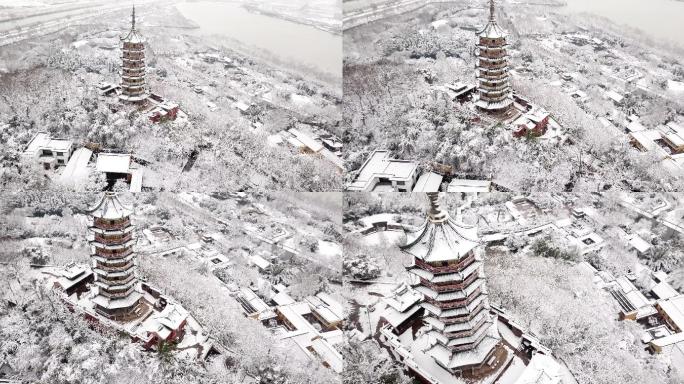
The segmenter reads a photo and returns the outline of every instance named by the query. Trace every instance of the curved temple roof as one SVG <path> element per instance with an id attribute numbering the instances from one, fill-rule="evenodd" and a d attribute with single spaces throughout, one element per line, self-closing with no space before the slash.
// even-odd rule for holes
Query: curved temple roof
<path id="1" fill-rule="evenodd" d="M 129 216 L 133 213 L 131 210 L 123 205 L 118 198 L 116 192 L 105 192 L 98 204 L 89 210 L 89 212 L 94 218 L 111 219 L 117 219 Z"/>
<path id="2" fill-rule="evenodd" d="M 448 213 L 438 203 L 439 193 L 428 193 L 430 204 L 427 220 L 417 230 L 407 233 L 407 243 L 401 247 L 403 251 L 426 262 L 435 262 L 451 260 L 457 260 L 465 256 L 473 249 L 479 245 L 476 227 L 464 224 L 451 219 Z"/>
<path id="3" fill-rule="evenodd" d="M 494 0 L 490 0 L 490 16 L 488 24 L 478 33 L 478 37 L 493 38 L 502 38 L 507 36 L 506 31 L 497 24 L 495 18 L 495 13 Z"/>
<path id="4" fill-rule="evenodd" d="M 132 25 L 131 29 L 126 36 L 120 39 L 124 42 L 133 43 L 143 43 L 145 42 L 144 38 L 140 35 L 136 29 L 135 24 L 135 6 L 133 6 L 132 17 Z"/>

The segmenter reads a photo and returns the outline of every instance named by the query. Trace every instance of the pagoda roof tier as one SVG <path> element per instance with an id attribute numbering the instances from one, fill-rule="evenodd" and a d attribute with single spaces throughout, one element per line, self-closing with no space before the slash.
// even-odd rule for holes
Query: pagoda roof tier
<path id="1" fill-rule="evenodd" d="M 134 267 L 134 263 L 129 263 L 127 267 L 123 270 L 115 271 L 110 271 L 103 269 L 97 267 L 93 269 L 93 272 L 100 276 L 103 276 L 107 278 L 111 278 L 124 277 L 132 274 L 132 270 Z"/>
<path id="2" fill-rule="evenodd" d="M 481 61 L 493 63 L 502 62 L 506 62 L 507 58 L 507 56 L 505 55 L 503 55 L 499 57 L 492 57 L 478 56 L 477 58 Z"/>
<path id="3" fill-rule="evenodd" d="M 455 308 L 445 309 L 440 308 L 430 303 L 426 302 L 422 302 L 421 305 L 425 310 L 434 315 L 440 317 L 444 318 L 462 316 L 470 314 L 488 295 L 485 293 L 481 293 L 471 302 L 463 306 Z"/>
<path id="4" fill-rule="evenodd" d="M 102 295 L 98 295 L 92 299 L 93 303 L 101 307 L 109 309 L 118 309 L 130 307 L 134 306 L 139 300 L 142 296 L 141 292 L 134 291 L 129 295 L 122 298 L 108 298 Z"/>
<path id="5" fill-rule="evenodd" d="M 448 213 L 439 206 L 437 193 L 428 193 L 431 204 L 427 219 L 417 230 L 407 233 L 407 243 L 401 247 L 403 251 L 426 262 L 436 262 L 461 259 L 466 256 L 478 245 L 477 227 L 458 222 L 450 218 Z"/>
<path id="6" fill-rule="evenodd" d="M 126 58 L 122 56 L 120 57 L 122 61 L 133 62 L 142 62 L 144 65 L 144 57 L 138 58 Z"/>
<path id="7" fill-rule="evenodd" d="M 122 48 L 122 53 L 144 53 L 145 51 L 145 50 L 144 46 L 143 46 L 139 48 L 134 48 L 130 46 L 129 46 L 125 48 Z"/>
<path id="8" fill-rule="evenodd" d="M 507 97 L 506 99 L 495 103 L 489 103 L 483 100 L 478 100 L 475 105 L 479 108 L 487 110 L 498 110 L 506 108 L 513 104 L 513 99 Z"/>
<path id="9" fill-rule="evenodd" d="M 500 336 L 493 332 L 489 332 L 476 347 L 468 351 L 455 353 L 450 349 L 438 343 L 433 345 L 427 353 L 436 360 L 443 366 L 452 369 L 465 366 L 479 365 L 484 362 L 491 352 L 496 346 L 500 340 Z M 495 327 L 488 327 L 491 329 Z"/>
<path id="10" fill-rule="evenodd" d="M 493 72 L 501 72 L 500 74 L 494 75 L 489 75 L 492 76 L 507 76 L 509 71 L 509 69 L 508 65 L 504 66 L 505 67 L 495 69 L 483 67 L 480 67 L 476 65 L 476 77 L 479 77 L 483 75 L 489 74 Z"/>
<path id="11" fill-rule="evenodd" d="M 101 241 L 97 240 L 91 240 L 89 241 L 91 245 L 97 248 L 108 250 L 112 250 L 123 249 L 131 247 L 135 244 L 135 240 L 132 238 L 120 244 L 110 244 L 102 243 Z"/>
<path id="12" fill-rule="evenodd" d="M 96 218 L 107 219 L 120 219 L 131 215 L 132 211 L 121 203 L 115 192 L 105 192 L 98 204 L 89 210 L 90 215 Z"/>
<path id="13" fill-rule="evenodd" d="M 149 96 L 149 94 L 145 93 L 144 93 L 140 95 L 131 96 L 125 95 L 123 94 L 119 95 L 119 99 L 123 101 L 137 102 L 140 101 L 146 100 Z"/>
<path id="14" fill-rule="evenodd" d="M 507 32 L 494 21 L 490 21 L 484 28 L 476 34 L 480 37 L 492 39 L 504 38 L 508 36 Z"/>
<path id="15" fill-rule="evenodd" d="M 437 274 L 434 273 L 414 265 L 409 267 L 408 271 L 432 283 L 459 282 L 464 280 L 479 268 L 482 264 L 480 259 L 476 257 L 475 261 L 460 271 L 455 273 Z"/>
<path id="16" fill-rule="evenodd" d="M 125 234 L 129 233 L 133 231 L 135 227 L 129 222 L 126 226 L 120 229 L 107 229 L 98 227 L 94 225 L 94 224 L 88 227 L 89 230 L 94 233 L 101 234 L 113 235 L 120 234 Z"/>
<path id="17" fill-rule="evenodd" d="M 481 76 L 476 77 L 476 80 L 478 80 L 478 84 L 483 81 L 492 82 L 505 82 L 510 81 L 507 74 L 503 73 L 505 74 L 495 75 L 494 75 L 490 77 L 479 77 Z"/>
<path id="18" fill-rule="evenodd" d="M 135 255 L 132 251 L 131 253 L 125 256 L 126 257 L 117 258 L 113 258 L 103 257 L 99 255 L 93 253 L 90 257 L 94 260 L 105 265 L 108 264 L 118 264 L 129 261 L 135 258 Z"/>
<path id="19" fill-rule="evenodd" d="M 493 321 L 490 319 L 486 319 L 472 335 L 465 336 L 461 337 L 451 338 L 446 337 L 442 332 L 435 330 L 431 331 L 437 342 L 449 348 L 459 347 L 460 346 L 473 348 L 479 341 L 485 337 L 488 332 L 489 328 L 493 325 Z"/>
<path id="20" fill-rule="evenodd" d="M 471 319 L 463 322 L 447 324 L 442 321 L 437 317 L 427 316 L 424 319 L 425 322 L 433 326 L 434 328 L 444 332 L 457 332 L 475 328 L 479 325 L 482 319 L 487 315 L 487 311 L 483 305 L 474 313 L 472 313 Z"/>
<path id="21" fill-rule="evenodd" d="M 114 293 L 114 291 L 124 291 L 133 287 L 137 284 L 137 279 L 133 278 L 135 279 L 128 281 L 124 283 L 111 284 L 97 280 L 93 283 L 97 286 L 110 292 L 110 293 Z"/>
<path id="22" fill-rule="evenodd" d="M 505 42 L 504 43 L 496 44 L 476 44 L 476 48 L 480 50 L 486 50 L 484 51 L 493 50 L 499 50 L 507 48 L 510 44 L 509 44 Z"/>
<path id="23" fill-rule="evenodd" d="M 414 288 L 417 291 L 421 293 L 425 296 L 431 299 L 438 301 L 449 301 L 465 299 L 478 289 L 482 287 L 485 282 L 485 278 L 479 277 L 465 288 L 460 290 L 449 292 L 437 292 L 430 288 L 423 285 L 420 285 Z"/>

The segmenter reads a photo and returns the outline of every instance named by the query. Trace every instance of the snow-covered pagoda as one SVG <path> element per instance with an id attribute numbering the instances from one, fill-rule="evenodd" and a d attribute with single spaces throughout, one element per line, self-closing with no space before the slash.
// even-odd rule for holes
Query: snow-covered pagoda
<path id="1" fill-rule="evenodd" d="M 428 348 L 425 352 L 433 358 L 438 365 L 455 375 L 473 375 L 486 366 L 501 339 L 493 318 L 490 314 L 482 262 L 477 252 L 479 243 L 477 235 L 477 228 L 452 219 L 447 212 L 439 206 L 439 193 L 428 193 L 430 204 L 427 220 L 416 230 L 407 233 L 407 243 L 402 247 L 403 251 L 413 256 L 414 262 L 409 271 L 414 277 L 414 286 L 424 297 L 421 305 L 425 309 L 424 322 L 427 326 Z"/>
<path id="2" fill-rule="evenodd" d="M 121 38 L 122 46 L 122 51 L 121 84 L 121 93 L 118 98 L 122 101 L 136 103 L 140 103 L 146 100 L 149 95 L 147 91 L 146 82 L 145 49 L 144 45 L 145 41 L 136 29 L 135 22 L 135 7 L 133 7 L 132 16 L 132 26 L 127 35 Z"/>
<path id="3" fill-rule="evenodd" d="M 477 33 L 478 37 L 477 49 L 478 53 L 476 68 L 476 75 L 478 83 L 478 97 L 476 103 L 477 107 L 488 112 L 505 112 L 513 104 L 512 89 L 510 85 L 507 48 L 507 32 L 496 23 L 494 0 L 490 0 L 490 18 L 484 29 Z"/>
<path id="4" fill-rule="evenodd" d="M 91 248 L 91 261 L 94 274 L 95 296 L 92 301 L 95 305 L 96 312 L 112 320 L 125 321 L 135 318 L 142 312 L 144 304 L 135 272 L 135 261 L 133 229 L 130 218 L 132 211 L 124 206 L 114 192 L 106 192 L 98 204 L 89 211 L 93 219 L 88 223 L 91 234 L 89 241 Z"/>

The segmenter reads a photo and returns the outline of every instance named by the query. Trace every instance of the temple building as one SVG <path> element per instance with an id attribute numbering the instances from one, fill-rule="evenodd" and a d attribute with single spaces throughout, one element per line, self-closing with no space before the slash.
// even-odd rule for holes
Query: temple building
<path id="1" fill-rule="evenodd" d="M 90 212 L 92 219 L 88 224 L 91 235 L 89 241 L 91 248 L 91 263 L 94 274 L 94 308 L 97 313 L 113 320 L 124 321 L 138 317 L 145 310 L 143 296 L 139 288 L 138 280 L 135 274 L 135 254 L 133 250 L 133 227 L 130 220 L 131 210 L 123 206 L 114 192 L 106 192 L 101 200 Z"/>
<path id="2" fill-rule="evenodd" d="M 493 318 L 490 313 L 482 261 L 477 251 L 479 243 L 477 235 L 477 228 L 452 219 L 447 212 L 439 206 L 439 193 L 428 193 L 430 204 L 427 220 L 418 229 L 407 233 L 407 242 L 401 249 L 413 257 L 414 263 L 408 270 L 414 277 L 413 287 L 424 296 L 421 305 L 425 311 L 423 321 L 426 325 L 427 344 L 424 351 L 440 366 L 454 375 L 477 376 L 479 372 L 490 370 L 489 363 L 497 359 L 493 358 L 501 339 Z"/>
<path id="3" fill-rule="evenodd" d="M 132 16 L 132 25 L 131 29 L 126 36 L 121 38 L 122 46 L 121 89 L 121 93 L 118 98 L 122 101 L 134 103 L 140 103 L 146 100 L 149 96 L 146 85 L 146 75 L 144 38 L 137 32 L 135 25 L 135 7 L 133 7 Z"/>
<path id="4" fill-rule="evenodd" d="M 505 112 L 513 104 L 512 89 L 510 85 L 506 36 L 508 34 L 496 23 L 494 0 L 490 0 L 490 16 L 489 21 L 482 31 L 477 33 L 478 41 L 476 46 L 478 53 L 476 68 L 477 90 L 476 107 L 489 112 Z"/>

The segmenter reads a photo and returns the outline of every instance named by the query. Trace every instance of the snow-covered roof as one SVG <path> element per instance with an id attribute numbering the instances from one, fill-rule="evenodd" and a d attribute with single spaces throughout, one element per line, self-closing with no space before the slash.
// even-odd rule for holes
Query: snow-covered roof
<path id="1" fill-rule="evenodd" d="M 489 192 L 491 189 L 491 181 L 487 180 L 481 180 L 459 179 L 453 179 L 449 184 L 447 188 L 447 192 L 453 192 L 476 193 Z"/>
<path id="2" fill-rule="evenodd" d="M 295 136 L 295 138 L 301 142 L 305 146 L 310 150 L 314 152 L 318 152 L 323 149 L 323 145 L 319 142 L 312 138 L 308 135 L 292 127 L 288 132 Z"/>
<path id="3" fill-rule="evenodd" d="M 338 373 L 341 373 L 344 367 L 344 363 L 342 355 L 331 345 L 325 340 L 321 338 L 316 338 L 311 341 L 311 346 L 319 357 L 334 371 Z"/>
<path id="4" fill-rule="evenodd" d="M 102 172 L 109 173 L 113 173 L 128 174 L 131 162 L 131 154 L 104 153 L 100 153 L 97 158 L 96 167 L 97 171 Z"/>
<path id="5" fill-rule="evenodd" d="M 255 265 L 259 268 L 263 270 L 267 269 L 271 264 L 270 262 L 266 260 L 262 257 L 258 255 L 254 255 L 250 257 L 250 262 Z"/>
<path id="6" fill-rule="evenodd" d="M 70 158 L 60 177 L 60 182 L 65 183 L 69 183 L 76 185 L 88 177 L 88 171 L 87 167 L 93 153 L 90 149 L 83 147 L 77 149 Z"/>
<path id="7" fill-rule="evenodd" d="M 390 159 L 388 150 L 375 150 L 362 166 L 355 180 L 348 188 L 350 190 L 359 190 L 364 191 L 379 178 L 386 178 L 393 181 L 407 181 L 411 179 L 417 170 L 418 165 L 415 161 L 407 160 Z"/>
<path id="8" fill-rule="evenodd" d="M 413 192 L 438 192 L 443 178 L 442 176 L 436 173 L 432 172 L 428 172 L 421 175 L 417 181 L 412 191 Z"/>
<path id="9" fill-rule="evenodd" d="M 135 193 L 141 192 L 142 187 L 143 171 L 145 171 L 141 168 L 137 168 L 132 170 L 131 175 L 130 192 Z"/>
<path id="10" fill-rule="evenodd" d="M 632 131 L 630 134 L 633 140 L 646 150 L 651 150 L 656 148 L 657 144 L 655 141 L 661 138 L 660 132 L 656 130 L 647 130 L 636 131 Z M 635 125 L 631 127 L 638 129 Z"/>
<path id="11" fill-rule="evenodd" d="M 404 312 L 417 303 L 422 299 L 422 295 L 420 293 L 413 289 L 406 283 L 402 283 L 395 288 L 392 292 L 392 295 L 387 297 L 383 299 L 389 306 L 400 312 Z"/>
<path id="12" fill-rule="evenodd" d="M 563 382 L 564 371 L 561 366 L 553 357 L 537 353 L 532 358 L 527 366 L 515 382 L 514 384 L 559 384 Z"/>
<path id="13" fill-rule="evenodd" d="M 651 290 L 655 296 L 656 296 L 660 299 L 669 299 L 677 296 L 680 294 L 668 283 L 664 281 L 653 286 Z"/>
<path id="14" fill-rule="evenodd" d="M 439 206 L 437 193 L 427 193 L 430 200 L 430 208 L 427 219 L 417 230 L 407 233 L 407 243 L 401 247 L 403 251 L 426 262 L 433 262 L 449 260 L 457 260 L 465 256 L 478 245 L 477 227 L 457 222 L 449 217 L 448 213 Z"/>
<path id="15" fill-rule="evenodd" d="M 651 245 L 643 239 L 637 235 L 634 235 L 629 241 L 630 245 L 642 253 L 647 252 L 651 247 Z"/>
<path id="16" fill-rule="evenodd" d="M 662 312 L 666 313 L 670 319 L 673 324 L 683 332 L 684 332 L 684 295 L 680 295 L 664 300 L 659 301 L 658 304 Z"/>
<path id="17" fill-rule="evenodd" d="M 57 152 L 65 152 L 69 150 L 73 144 L 72 140 L 61 139 L 55 139 L 51 138 L 48 134 L 44 132 L 40 132 L 35 135 L 28 144 L 25 149 L 24 155 L 31 156 L 35 156 L 39 151 L 44 150 L 49 150 Z"/>
<path id="18" fill-rule="evenodd" d="M 118 198 L 117 194 L 114 192 L 105 192 L 99 202 L 88 211 L 94 218 L 111 219 L 117 219 L 132 215 L 132 211 L 123 205 Z"/>

